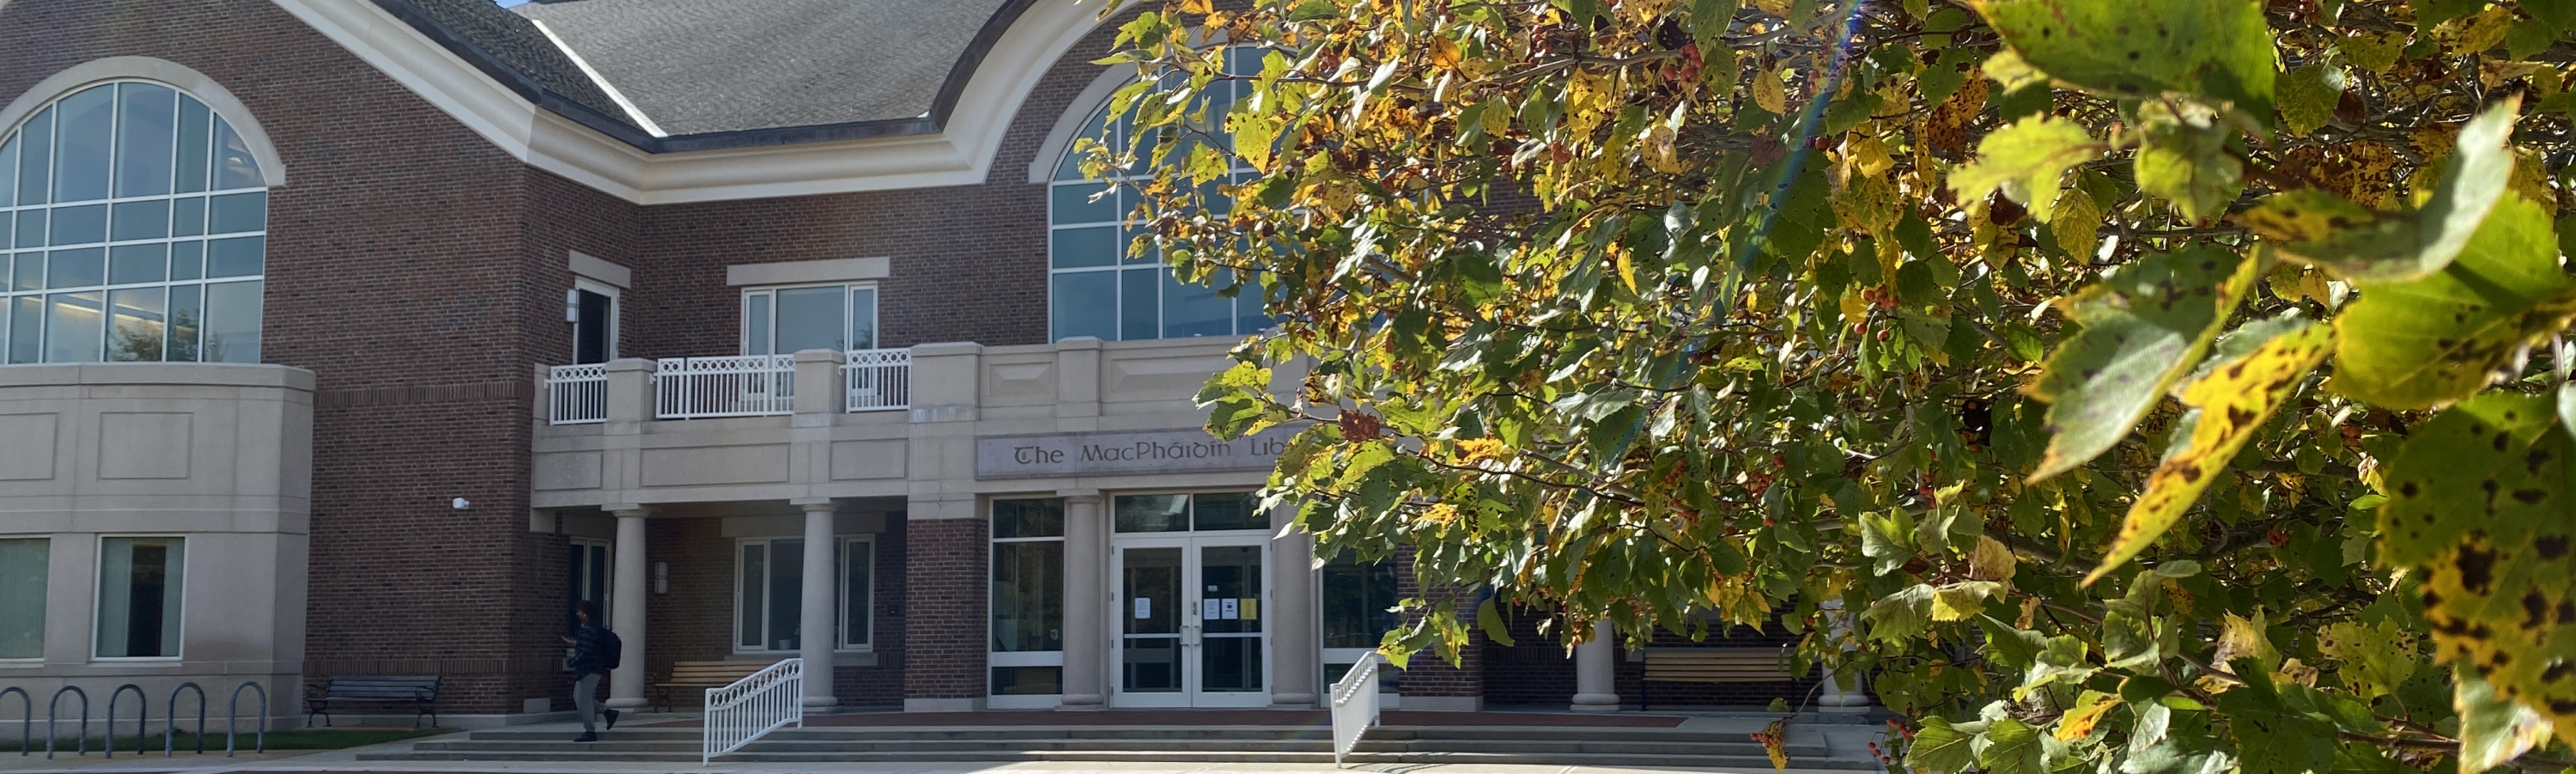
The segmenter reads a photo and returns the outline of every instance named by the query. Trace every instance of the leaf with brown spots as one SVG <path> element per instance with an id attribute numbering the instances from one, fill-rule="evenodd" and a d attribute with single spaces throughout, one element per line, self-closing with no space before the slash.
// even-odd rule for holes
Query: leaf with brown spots
<path id="1" fill-rule="evenodd" d="M 2066 309 L 2083 328 L 2048 357 L 2030 394 L 2052 404 L 2045 418 L 2051 442 L 2030 480 L 2041 480 L 2086 462 L 2117 444 L 2176 381 L 2197 364 L 2256 276 L 2256 260 L 2221 248 L 2203 245 L 2179 252 L 2155 254 L 2121 269 L 2068 300 Z"/>
<path id="2" fill-rule="evenodd" d="M 2439 271 L 2459 254 L 2507 188 L 2516 161 L 2506 142 L 2516 116 L 2519 98 L 2507 98 L 2468 124 L 2459 135 L 2438 187 L 2420 209 L 2405 213 L 2378 213 L 2324 190 L 2298 189 L 2265 198 L 2255 208 L 2235 217 L 2287 256 L 2333 270 L 2344 278 L 2382 281 L 2425 277 Z"/>
<path id="3" fill-rule="evenodd" d="M 2425 608 L 2438 661 L 2474 667 L 2499 696 L 2521 703 L 2554 722 L 2559 733 L 2576 737 L 2576 562 L 2568 553 L 2576 526 L 2576 441 L 2560 428 L 2557 408 L 2548 397 L 2492 392 L 2454 406 L 2433 418 L 2414 434 L 2387 465 L 2384 481 L 2388 501 L 2379 509 L 2382 560 L 2422 573 Z"/>
<path id="4" fill-rule="evenodd" d="M 2421 409 L 2468 397 L 2486 386 L 2492 373 L 2508 363 L 2520 347 L 2560 330 L 2576 312 L 2576 282 L 2557 267 L 2557 247 L 2547 215 L 2537 206 L 2510 196 L 2497 206 L 2449 266 L 2430 276 L 2406 282 L 2356 282 L 2362 294 L 2336 321 L 2340 340 L 2333 389 L 2357 399 L 2391 409 Z"/>
<path id="5" fill-rule="evenodd" d="M 2174 90 L 2232 101 L 2264 121 L 2270 121 L 2277 57 L 2261 4 L 2252 0 L 2160 0 L 2156 2 L 2119 2 L 2103 0 L 1986 0 L 1972 4 L 2025 61 L 2058 81 L 2116 98 L 2139 99 Z"/>
<path id="6" fill-rule="evenodd" d="M 2219 365 L 2184 390 L 2183 399 L 2196 419 L 2190 422 L 2189 443 L 2165 459 L 2150 476 L 2144 490 L 2131 507 L 2115 541 L 2100 565 L 2083 580 L 2088 585 L 2136 556 L 2169 530 L 2290 396 L 2292 392 L 2333 348 L 2333 329 L 2311 323 L 2268 340 L 2240 359 Z"/>

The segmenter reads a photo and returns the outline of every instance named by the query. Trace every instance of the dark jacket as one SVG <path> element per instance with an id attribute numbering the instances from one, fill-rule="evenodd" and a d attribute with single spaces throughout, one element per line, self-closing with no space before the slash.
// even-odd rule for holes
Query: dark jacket
<path id="1" fill-rule="evenodd" d="M 571 637 L 575 640 L 570 665 L 574 679 L 590 674 L 608 672 L 605 629 L 594 623 L 585 623 L 576 627 Z"/>

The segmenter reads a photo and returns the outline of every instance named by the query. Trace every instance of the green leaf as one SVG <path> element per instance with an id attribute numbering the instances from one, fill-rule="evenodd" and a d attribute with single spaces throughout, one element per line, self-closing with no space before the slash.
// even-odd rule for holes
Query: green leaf
<path id="1" fill-rule="evenodd" d="M 1916 555 L 1910 538 L 1914 527 L 1912 518 L 1898 508 L 1884 513 L 1863 513 L 1860 518 L 1863 554 L 1874 559 L 1873 574 L 1883 576 L 1893 572 Z"/>
<path id="2" fill-rule="evenodd" d="M 2421 426 L 2385 466 L 2383 485 L 2390 496 L 2379 512 L 2382 560 L 2420 573 L 2427 621 L 2441 661 L 2474 666 L 2497 694 L 2542 711 L 2566 737 L 2576 738 L 2576 675 L 2564 665 L 2576 662 L 2576 549 L 2576 462 L 2576 442 L 2562 429 L 2551 397 L 2492 392 L 2455 405 Z"/>
<path id="3" fill-rule="evenodd" d="M 2219 122 L 2217 115 L 2203 106 L 2185 105 L 2179 110 L 2170 109 L 2163 103 L 2151 103 L 2139 111 L 2145 127 L 2143 143 L 2133 159 L 2133 173 L 2140 190 L 2168 199 L 2186 218 L 2209 219 L 2222 213 L 2242 190 L 2242 163 L 2227 150 L 2232 130 Z"/>
<path id="4" fill-rule="evenodd" d="M 2333 329 L 2311 324 L 2295 332 L 2271 338 L 2248 355 L 2220 365 L 2184 390 L 2183 400 L 2199 418 L 2190 426 L 2188 447 L 2162 461 L 2129 511 L 2115 541 L 2098 567 L 2083 579 L 2086 586 L 2136 556 L 2172 527 L 2288 398 L 2291 392 L 2333 348 Z"/>
<path id="5" fill-rule="evenodd" d="M 2507 98 L 2463 126 L 2440 183 L 2424 206 L 2409 213 L 2381 215 L 2326 191 L 2302 188 L 2271 196 L 2236 218 L 2288 257 L 2325 267 L 2348 279 L 2389 280 L 2420 278 L 2441 270 L 2461 252 L 2507 189 L 2516 161 L 2507 143 L 2516 114 L 2519 98 Z"/>
<path id="6" fill-rule="evenodd" d="M 1976 160 L 1953 171 L 1947 183 L 1962 201 L 1980 200 L 1999 188 L 2008 197 L 2027 206 L 2033 215 L 2046 221 L 2059 195 L 2060 182 L 2067 170 L 2100 156 L 2104 146 L 2092 138 L 2080 124 L 2052 116 L 2042 115 L 2025 118 L 1988 135 L 1979 145 Z"/>
<path id="7" fill-rule="evenodd" d="M 2356 282 L 2362 294 L 2336 321 L 2340 342 L 2333 388 L 2346 395 L 2386 408 L 2419 409 L 2469 397 L 2487 384 L 2490 373 L 2506 364 L 2521 346 L 2561 329 L 2576 312 L 2576 283 L 2557 267 L 2557 251 L 2546 213 L 2537 205 L 2510 198 L 2498 204 L 2451 263 L 2432 276 L 2401 282 Z"/>
<path id="8" fill-rule="evenodd" d="M 1488 595 L 1478 606 L 1476 613 L 1476 621 L 1479 629 L 1491 640 L 1504 647 L 1513 647 L 1514 639 L 1509 635 L 1510 627 L 1500 614 L 1496 598 Z"/>
<path id="9" fill-rule="evenodd" d="M 1931 609 L 1934 592 L 1932 586 L 1917 584 L 1877 600 L 1860 617 L 1871 625 L 1868 630 L 1871 637 L 1883 640 L 1902 640 L 1922 633 L 1929 628 L 1932 617 Z"/>
<path id="10" fill-rule="evenodd" d="M 2138 99 L 2173 90 L 2233 101 L 2252 114 L 2270 120 L 2276 57 L 2271 34 L 2259 0 L 2159 0 L 2155 2 L 2124 2 L 2120 0 L 1985 0 L 1973 4 L 2022 58 L 2054 79 L 2118 98 Z"/>
<path id="11" fill-rule="evenodd" d="M 1946 622 L 1964 620 L 1982 610 L 1986 599 L 1993 594 L 2002 590 L 2003 584 L 1991 581 L 1966 581 L 1942 585 L 1934 589 L 1931 610 L 1932 620 Z"/>
<path id="12" fill-rule="evenodd" d="M 1975 762 L 1973 747 L 1974 733 L 1954 725 L 1945 718 L 1935 715 L 1922 718 L 1922 726 L 1911 741 L 1904 763 L 1907 767 L 1948 774 L 1964 770 Z"/>
<path id="13" fill-rule="evenodd" d="M 2454 672 L 2455 686 L 2454 706 L 2460 717 L 2460 756 L 2457 770 L 2473 774 L 2499 766 L 2547 742 L 2553 733 L 2549 722 L 2521 703 L 2499 695 L 2474 669 L 2462 665 Z"/>
<path id="14" fill-rule="evenodd" d="M 1985 774 L 2045 774 L 2043 735 L 2038 728 L 2008 717 L 1993 722 L 1984 735 L 1986 743 L 1977 753 L 1977 762 Z"/>
<path id="15" fill-rule="evenodd" d="M 2325 125 L 2331 118 L 2343 89 L 2340 74 L 2323 64 L 2311 64 L 2291 70 L 2279 84 L 2278 103 L 2285 127 L 2295 134 L 2308 134 Z"/>
<path id="16" fill-rule="evenodd" d="M 1691 31 L 1694 40 L 1703 52 L 1712 52 L 1725 50 L 1721 37 L 1726 32 L 1739 4 L 1737 0 L 1693 0 L 1690 8 Z"/>
<path id="17" fill-rule="evenodd" d="M 2150 255 L 2116 272 L 2070 299 L 2069 311 L 2083 329 L 2049 356 L 2032 394 L 2051 403 L 2045 422 L 2052 440 L 2031 480 L 2038 481 L 2084 463 L 2117 444 L 2175 381 L 2195 365 L 2254 279 L 2256 262 L 2218 247 L 2200 246 L 2179 252 Z"/>

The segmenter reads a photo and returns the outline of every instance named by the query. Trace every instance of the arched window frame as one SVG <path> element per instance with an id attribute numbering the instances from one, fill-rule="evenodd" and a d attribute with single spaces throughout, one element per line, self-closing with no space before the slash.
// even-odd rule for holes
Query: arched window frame
<path id="1" fill-rule="evenodd" d="M 12 118 L 0 139 L 0 279 L 0 360 L 11 364 L 97 361 L 258 362 L 264 305 L 267 189 L 278 181 L 274 152 L 256 126 L 235 122 L 240 103 L 219 91 L 209 94 L 155 77 L 86 77 L 87 71 L 174 73 L 187 82 L 211 86 L 203 77 L 159 60 L 123 58 L 90 63 L 47 80 L 0 114 Z"/>
<path id="2" fill-rule="evenodd" d="M 1262 309 L 1263 294 L 1257 278 L 1246 281 L 1233 298 L 1220 297 L 1217 289 L 1233 284 L 1230 271 L 1220 269 L 1210 284 L 1179 282 L 1157 247 L 1130 254 L 1129 247 L 1145 232 L 1135 214 L 1139 198 L 1123 184 L 1082 175 L 1085 139 L 1112 148 L 1134 148 L 1131 121 L 1107 121 L 1107 101 L 1104 97 L 1075 104 L 1088 115 L 1076 136 L 1062 143 L 1048 185 L 1049 324 L 1051 341 L 1087 335 L 1107 341 L 1250 335 L 1275 323 Z M 1209 121 L 1221 121 L 1226 109 L 1250 87 L 1238 81 L 1216 81 L 1207 87 Z M 1236 47 L 1226 50 L 1229 72 L 1254 73 L 1260 70 L 1259 49 Z M 1255 172 L 1230 153 L 1235 164 L 1229 171 L 1229 184 L 1249 180 Z M 1130 181 L 1151 179 L 1156 174 L 1141 161 L 1122 173 Z M 1231 204 L 1210 185 L 1202 199 L 1221 210 Z"/>

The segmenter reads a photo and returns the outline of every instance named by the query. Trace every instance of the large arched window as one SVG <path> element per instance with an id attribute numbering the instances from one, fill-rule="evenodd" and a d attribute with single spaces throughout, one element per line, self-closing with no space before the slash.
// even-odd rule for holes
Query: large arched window
<path id="1" fill-rule="evenodd" d="M 259 362 L 267 199 L 262 171 L 239 132 L 199 100 L 164 84 L 124 80 L 84 88 L 36 111 L 0 142 L 0 310 L 0 336 L 8 363 L 121 361 Z"/>
<path id="2" fill-rule="evenodd" d="M 1130 255 L 1128 247 L 1144 230 L 1133 218 L 1139 200 L 1135 194 L 1082 173 L 1083 142 L 1069 143 L 1050 184 L 1050 318 L 1053 339 L 1090 335 L 1107 341 L 1248 335 L 1274 323 L 1263 314 L 1261 289 L 1252 277 L 1233 299 L 1219 296 L 1216 289 L 1231 285 L 1231 276 L 1221 271 L 1211 285 L 1178 282 L 1156 249 Z M 1106 106 L 1095 109 L 1080 136 L 1110 148 L 1151 147 L 1153 136 L 1136 137 L 1128 121 L 1106 122 Z M 1210 121 L 1218 121 L 1246 86 L 1223 80 L 1208 87 Z M 1229 71 L 1259 72 L 1258 50 L 1241 46 L 1227 51 Z M 1152 171 L 1140 166 L 1125 171 L 1129 178 L 1151 177 Z M 1250 178 L 1251 170 L 1240 166 L 1231 175 L 1235 183 Z M 1212 190 L 1205 192 L 1212 206 L 1224 206 L 1220 197 Z"/>

